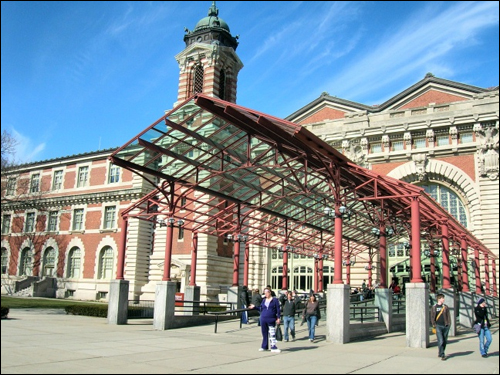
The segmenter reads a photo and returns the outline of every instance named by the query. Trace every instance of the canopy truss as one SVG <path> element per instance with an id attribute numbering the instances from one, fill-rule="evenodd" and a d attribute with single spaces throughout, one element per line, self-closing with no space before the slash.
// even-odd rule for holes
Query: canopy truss
<path id="1" fill-rule="evenodd" d="M 420 225 L 423 232 L 439 234 L 440 223 L 446 222 L 449 228 L 449 236 L 458 239 L 465 237 L 467 245 L 495 257 L 487 248 L 419 187 L 378 174 L 358 166 L 305 128 L 293 123 L 199 93 L 190 98 L 163 116 L 110 156 L 110 160 L 115 164 L 132 171 L 150 182 L 155 188 L 147 195 L 124 211 L 123 216 L 156 222 L 170 218 L 183 219 L 185 229 L 216 236 L 245 235 L 248 243 L 271 247 L 287 246 L 289 252 L 311 255 L 322 253 L 334 257 L 335 223 L 332 213 L 339 215 L 342 209 L 342 257 L 354 256 L 370 248 L 378 250 L 379 240 L 372 232 L 373 228 L 390 227 L 394 234 L 390 241 L 408 239 L 411 225 L 410 208 L 412 200 L 418 199 L 420 203 Z"/>

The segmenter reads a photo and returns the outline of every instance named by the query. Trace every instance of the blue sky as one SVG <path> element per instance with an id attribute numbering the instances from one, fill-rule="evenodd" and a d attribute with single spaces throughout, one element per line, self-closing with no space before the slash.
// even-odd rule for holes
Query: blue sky
<path id="1" fill-rule="evenodd" d="M 193 30 L 197 22 L 208 14 L 212 1 L 98 2 L 45 2 L 1 1 L 1 125 L 18 139 L 17 162 L 27 162 L 43 160 L 121 146 L 163 115 L 176 100 L 180 70 L 174 56 L 184 49 L 184 27 Z M 499 2 L 422 2 L 244 1 L 218 1 L 219 17 L 228 23 L 232 36 L 239 35 L 238 54 L 244 65 L 239 75 L 237 104 L 272 115 L 284 118 L 320 96 L 325 91 L 333 96 L 369 105 L 380 104 L 422 79 L 428 71 L 438 77 L 484 88 L 499 85 Z"/>

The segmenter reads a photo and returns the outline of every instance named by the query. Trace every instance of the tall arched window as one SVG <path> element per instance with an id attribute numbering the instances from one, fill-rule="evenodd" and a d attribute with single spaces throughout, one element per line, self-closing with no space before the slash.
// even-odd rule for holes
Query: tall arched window
<path id="1" fill-rule="evenodd" d="M 33 262 L 33 254 L 31 249 L 27 247 L 22 250 L 21 257 L 19 275 L 22 276 L 32 276 Z"/>
<path id="2" fill-rule="evenodd" d="M 327 285 L 331 283 L 333 280 L 334 272 L 334 268 L 329 266 L 324 266 L 323 269 L 323 289 L 327 290 Z"/>
<path id="3" fill-rule="evenodd" d="M 80 278 L 81 270 L 81 250 L 77 247 L 73 247 L 70 251 L 68 257 L 68 262 L 67 277 L 70 278 Z"/>
<path id="4" fill-rule="evenodd" d="M 223 100 L 226 100 L 226 75 L 224 70 L 222 69 L 220 70 L 219 81 L 219 98 Z"/>
<path id="5" fill-rule="evenodd" d="M 461 200 L 454 192 L 447 188 L 441 185 L 435 184 L 429 184 L 422 186 L 429 195 L 439 203 L 445 209 L 461 224 L 466 228 L 468 223 L 465 207 Z"/>
<path id="6" fill-rule="evenodd" d="M 8 252 L 6 248 L 2 248 L 1 251 L 1 274 L 7 274 L 8 268 Z"/>
<path id="7" fill-rule="evenodd" d="M 99 258 L 99 262 L 98 279 L 112 279 L 113 269 L 113 262 L 114 258 L 113 254 L 113 250 L 109 245 L 100 250 Z"/>
<path id="8" fill-rule="evenodd" d="M 194 71 L 193 90 L 193 94 L 203 93 L 204 70 L 202 66 L 201 65 L 197 65 Z"/>
<path id="9" fill-rule="evenodd" d="M 293 271 L 293 285 L 294 289 L 298 289 L 308 291 L 313 288 L 313 268 L 305 266 L 301 266 L 299 267 L 295 267 Z"/>
<path id="10" fill-rule="evenodd" d="M 56 251 L 54 248 L 50 247 L 45 250 L 45 252 L 43 258 L 43 276 L 52 276 L 54 275 L 55 267 L 56 255 Z"/>

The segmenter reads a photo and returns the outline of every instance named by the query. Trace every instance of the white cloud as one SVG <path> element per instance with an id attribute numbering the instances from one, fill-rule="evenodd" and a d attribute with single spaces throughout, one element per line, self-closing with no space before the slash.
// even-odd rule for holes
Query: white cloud
<path id="1" fill-rule="evenodd" d="M 15 138 L 17 142 L 15 150 L 14 162 L 23 164 L 35 161 L 40 159 L 39 154 L 45 149 L 46 145 L 44 142 L 36 145 L 34 143 L 30 138 L 24 135 L 13 129 L 12 132 L 13 137 Z"/>

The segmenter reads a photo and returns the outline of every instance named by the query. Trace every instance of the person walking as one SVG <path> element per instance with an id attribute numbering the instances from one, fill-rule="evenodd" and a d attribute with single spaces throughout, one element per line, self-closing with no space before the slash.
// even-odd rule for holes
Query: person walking
<path id="1" fill-rule="evenodd" d="M 303 319 L 305 319 L 308 325 L 309 339 L 310 342 L 314 342 L 315 334 L 315 327 L 318 321 L 321 317 L 319 305 L 319 302 L 314 294 L 310 294 L 309 298 L 305 305 L 303 312 Z"/>
<path id="2" fill-rule="evenodd" d="M 242 307 L 242 309 L 245 309 L 249 307 L 250 303 L 250 299 L 247 286 L 243 286 L 241 291 L 240 294 L 240 303 Z M 248 311 L 243 311 L 241 315 L 241 318 L 242 324 L 249 324 L 248 313 Z"/>
<path id="3" fill-rule="evenodd" d="M 479 334 L 478 332 L 480 353 L 483 358 L 488 358 L 488 350 L 492 342 L 492 337 L 490 329 L 491 325 L 487 312 L 486 302 L 485 298 L 481 297 L 477 302 L 476 306 L 474 310 L 475 316 L 475 320 L 474 324 L 480 324 L 481 328 Z"/>
<path id="4" fill-rule="evenodd" d="M 443 361 L 447 359 L 445 352 L 451 322 L 451 318 L 448 306 L 444 302 L 445 298 L 443 294 L 438 294 L 436 298 L 437 298 L 437 302 L 431 309 L 431 320 L 432 326 L 436 329 L 436 333 L 438 345 L 438 355 Z"/>
<path id="5" fill-rule="evenodd" d="M 251 300 L 251 305 L 255 306 L 255 307 L 259 308 L 261 304 L 263 299 L 258 288 L 254 288 Z M 259 310 L 258 325 L 259 326 L 261 326 L 260 319 L 260 312 Z"/>
<path id="6" fill-rule="evenodd" d="M 295 315 L 298 308 L 296 300 L 293 298 L 293 294 L 290 290 L 287 293 L 287 300 L 284 302 L 283 307 L 284 334 L 284 339 L 287 343 L 289 340 L 289 330 L 292 337 L 292 341 L 296 340 L 295 339 Z"/>
<path id="7" fill-rule="evenodd" d="M 259 310 L 261 314 L 260 319 L 261 323 L 262 343 L 259 351 L 265 351 L 269 349 L 269 343 L 270 341 L 271 352 L 276 353 L 282 352 L 277 348 L 276 331 L 276 324 L 280 324 L 281 311 L 279 302 L 277 298 L 271 295 L 271 290 L 267 286 L 264 290 L 265 297 L 262 301 L 261 305 L 258 307 L 252 304 L 248 307 Z"/>

